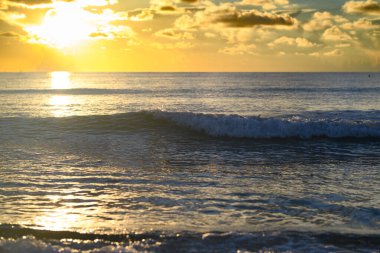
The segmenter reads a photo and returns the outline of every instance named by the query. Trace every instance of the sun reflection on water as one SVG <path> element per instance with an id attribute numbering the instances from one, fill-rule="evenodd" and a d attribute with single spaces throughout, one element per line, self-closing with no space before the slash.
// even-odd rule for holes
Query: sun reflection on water
<path id="1" fill-rule="evenodd" d="M 70 114 L 70 109 L 72 102 L 72 96 L 56 95 L 49 98 L 49 104 L 52 108 L 51 107 L 51 112 L 54 116 L 55 117 L 62 117 Z"/>
<path id="2" fill-rule="evenodd" d="M 71 82 L 70 78 L 71 74 L 70 72 L 62 71 L 56 71 L 50 73 L 51 81 L 51 88 L 54 89 L 67 89 L 71 87 Z"/>
<path id="3" fill-rule="evenodd" d="M 55 118 L 56 117 L 61 117 L 65 116 L 70 113 L 69 112 L 70 106 L 72 103 L 72 99 L 70 96 L 64 95 L 52 95 L 49 100 L 49 104 L 51 107 L 51 111 Z M 70 78 L 71 74 L 70 72 L 62 71 L 56 71 L 50 73 L 51 83 L 51 89 L 57 89 L 55 90 L 64 89 L 68 89 L 72 86 Z"/>
<path id="4" fill-rule="evenodd" d="M 34 222 L 38 227 L 43 229 L 55 231 L 61 231 L 70 229 L 74 227 L 76 227 L 77 224 L 80 220 L 80 215 L 75 213 L 74 214 L 72 210 L 65 208 L 57 208 L 59 209 L 51 210 L 43 215 L 35 217 Z"/>

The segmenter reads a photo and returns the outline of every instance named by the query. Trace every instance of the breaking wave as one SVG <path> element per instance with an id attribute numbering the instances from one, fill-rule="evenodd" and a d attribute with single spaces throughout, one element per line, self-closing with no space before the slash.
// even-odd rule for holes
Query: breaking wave
<path id="1" fill-rule="evenodd" d="M 361 112 L 357 111 L 341 112 L 318 112 L 301 115 L 293 115 L 277 117 L 244 116 L 236 115 L 209 114 L 186 112 L 171 112 L 156 110 L 152 111 L 143 111 L 109 115 L 74 116 L 59 118 L 39 118 L 19 119 L 15 118 L 1 119 L 1 121 L 10 120 L 14 123 L 19 120 L 28 120 L 31 122 L 17 122 L 21 125 L 32 126 L 36 124 L 40 126 L 50 126 L 56 129 L 71 130 L 128 131 L 150 130 L 175 131 L 180 131 L 189 130 L 215 137 L 250 138 L 256 139 L 295 138 L 305 139 L 316 138 L 380 138 L 380 111 L 371 111 Z"/>
<path id="2" fill-rule="evenodd" d="M 237 115 L 215 115 L 207 114 L 164 112 L 152 112 L 155 117 L 172 121 L 181 126 L 190 128 L 195 130 L 200 131 L 212 136 L 236 137 L 243 138 L 302 138 L 325 137 L 337 138 L 354 137 L 358 138 L 365 137 L 380 137 L 380 121 L 376 121 L 368 119 L 349 119 L 325 117 L 315 119 L 298 116 L 279 117 L 263 118 L 255 116 L 245 117 Z"/>
<path id="3" fill-rule="evenodd" d="M 0 225 L 0 252 L 5 253 L 44 252 L 48 253 L 63 252 L 101 252 L 105 253 L 112 252 L 305 252 L 309 251 L 316 252 L 349 252 L 353 251 L 372 252 L 380 247 L 380 236 L 376 234 L 365 234 L 325 232 L 280 231 L 274 232 L 216 232 L 203 233 L 191 232 L 174 232 L 156 231 L 136 233 L 118 234 L 86 234 L 74 232 L 39 230 L 24 228 L 14 225 Z"/>

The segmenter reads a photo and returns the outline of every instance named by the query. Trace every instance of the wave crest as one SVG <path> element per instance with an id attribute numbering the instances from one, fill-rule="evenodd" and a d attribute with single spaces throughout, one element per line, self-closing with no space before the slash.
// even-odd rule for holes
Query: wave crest
<path id="1" fill-rule="evenodd" d="M 247 117 L 236 115 L 226 115 L 208 114 L 185 112 L 170 112 L 156 111 L 151 113 L 155 118 L 168 120 L 173 122 L 180 126 L 188 128 L 205 133 L 212 136 L 221 137 L 254 138 L 260 138 L 264 139 L 275 138 L 306 138 L 323 137 L 338 138 L 353 137 L 357 138 L 370 137 L 380 137 L 380 122 L 372 120 L 363 120 L 335 118 L 333 119 L 323 118 L 315 119 L 303 118 L 298 116 L 262 118 L 257 116 L 251 116 Z"/>
<path id="2" fill-rule="evenodd" d="M 86 252 L 102 252 L 106 253 L 117 252 L 241 252 L 292 252 L 344 252 L 349 251 L 374 252 L 380 247 L 379 234 L 372 234 L 306 231 L 279 231 L 273 232 L 269 231 L 247 232 L 214 232 L 204 233 L 185 231 L 157 231 L 123 234 L 84 234 L 73 232 L 38 230 L 6 225 L 0 225 L 0 253 L 23 253 L 28 252 L 51 253 L 65 252 L 69 253 Z"/>
<path id="3" fill-rule="evenodd" d="M 214 114 L 208 114 L 188 112 L 173 112 L 155 110 L 151 111 L 142 111 L 108 115 L 73 116 L 58 118 L 6 118 L 0 119 L 2 126 L 12 132 L 18 129 L 28 128 L 28 131 L 40 131 L 48 130 L 57 131 L 118 132 L 122 131 L 129 132 L 154 132 L 159 131 L 171 134 L 172 133 L 189 134 L 189 130 L 215 137 L 247 138 L 256 139 L 273 139 L 296 138 L 302 139 L 319 138 L 380 138 L 380 111 L 373 111 L 361 112 L 357 111 L 345 112 L 317 112 L 295 116 L 269 117 Z"/>

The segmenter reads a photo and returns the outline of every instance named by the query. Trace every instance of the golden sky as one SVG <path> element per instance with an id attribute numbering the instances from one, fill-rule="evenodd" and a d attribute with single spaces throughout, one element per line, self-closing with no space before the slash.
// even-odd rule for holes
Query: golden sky
<path id="1" fill-rule="evenodd" d="M 330 71 L 380 71 L 380 2 L 376 0 L 353 1 L 339 0 L 238 0 L 234 1 L 208 0 L 0 0 L 0 71 L 50 71 L 57 70 L 80 71 Z"/>

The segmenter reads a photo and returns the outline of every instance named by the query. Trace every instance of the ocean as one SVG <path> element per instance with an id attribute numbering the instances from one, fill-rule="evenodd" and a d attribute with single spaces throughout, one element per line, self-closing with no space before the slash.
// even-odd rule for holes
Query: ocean
<path id="1" fill-rule="evenodd" d="M 54 72 L 50 73 L 0 73 L 0 253 L 21 252 L 320 252 L 380 252 L 380 73 L 82 73 Z"/>

